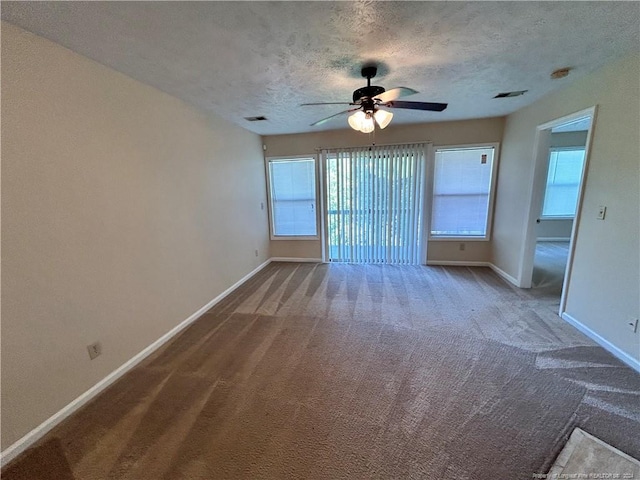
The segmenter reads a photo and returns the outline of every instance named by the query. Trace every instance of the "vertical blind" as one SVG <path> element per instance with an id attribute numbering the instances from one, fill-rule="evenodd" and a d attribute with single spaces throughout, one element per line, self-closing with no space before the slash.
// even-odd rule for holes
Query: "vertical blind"
<path id="1" fill-rule="evenodd" d="M 431 221 L 431 235 L 447 237 L 464 236 L 485 237 L 487 233 L 489 206 L 494 155 L 494 147 L 475 147 L 471 148 L 457 148 L 437 149 L 435 155 L 432 214 Z"/>
<path id="2" fill-rule="evenodd" d="M 568 149 L 550 149 L 549 166 L 542 215 L 544 217 L 575 217 L 579 188 L 584 164 L 585 148 L 570 148 Z"/>
<path id="3" fill-rule="evenodd" d="M 317 236 L 315 161 L 312 157 L 302 159 L 275 159 L 269 161 L 270 189 L 272 220 L 272 232 L 274 236 Z"/>
<path id="4" fill-rule="evenodd" d="M 325 152 L 327 249 L 329 260 L 335 262 L 372 263 L 418 264 L 421 260 L 423 204 L 424 200 L 425 144 L 409 144 L 390 146 L 377 146 L 353 149 L 341 149 Z"/>

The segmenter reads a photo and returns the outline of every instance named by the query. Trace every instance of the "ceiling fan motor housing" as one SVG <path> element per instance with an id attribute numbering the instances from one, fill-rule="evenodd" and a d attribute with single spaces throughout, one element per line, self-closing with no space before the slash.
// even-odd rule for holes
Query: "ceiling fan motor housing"
<path id="1" fill-rule="evenodd" d="M 358 102 L 362 98 L 372 98 L 385 92 L 385 88 L 378 86 L 366 86 L 353 91 L 353 102 Z"/>

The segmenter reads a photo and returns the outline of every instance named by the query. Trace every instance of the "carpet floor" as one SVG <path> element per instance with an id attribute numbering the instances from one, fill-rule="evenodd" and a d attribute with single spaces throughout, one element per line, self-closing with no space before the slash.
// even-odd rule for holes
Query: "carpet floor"
<path id="1" fill-rule="evenodd" d="M 640 456 L 640 376 L 557 317 L 557 296 L 512 288 L 487 268 L 272 263 L 183 332 L 9 465 L 2 479 L 368 479 L 531 479 L 534 473 L 546 473 L 576 426 L 636 458 Z"/>
<path id="2" fill-rule="evenodd" d="M 532 281 L 532 287 L 538 289 L 544 289 L 547 294 L 561 296 L 565 272 L 568 259 L 569 245 L 569 241 L 543 241 L 536 243 Z"/>

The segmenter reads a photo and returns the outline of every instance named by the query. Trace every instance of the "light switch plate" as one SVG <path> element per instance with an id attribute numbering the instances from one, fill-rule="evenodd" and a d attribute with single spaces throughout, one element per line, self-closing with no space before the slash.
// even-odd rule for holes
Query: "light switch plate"
<path id="1" fill-rule="evenodd" d="M 102 347 L 100 342 L 96 342 L 92 344 L 87 346 L 87 348 L 89 355 L 90 359 L 93 360 L 100 355 L 101 355 L 102 351 Z"/>
<path id="2" fill-rule="evenodd" d="M 599 206 L 598 209 L 597 219 L 602 220 L 606 219 L 605 218 L 606 212 L 606 206 Z"/>

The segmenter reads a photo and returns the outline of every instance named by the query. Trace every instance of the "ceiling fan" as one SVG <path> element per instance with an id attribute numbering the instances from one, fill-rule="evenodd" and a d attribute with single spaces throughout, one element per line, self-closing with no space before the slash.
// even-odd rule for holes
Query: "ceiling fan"
<path id="1" fill-rule="evenodd" d="M 447 108 L 448 104 L 442 103 L 399 101 L 398 98 L 418 93 L 415 89 L 404 87 L 399 87 L 387 90 L 380 86 L 371 85 L 371 79 L 377 75 L 377 65 L 366 65 L 361 70 L 361 75 L 367 79 L 367 86 L 358 89 L 353 92 L 352 102 L 323 102 L 302 104 L 302 106 L 325 105 L 349 105 L 354 107 L 315 122 L 311 126 L 321 125 L 335 117 L 348 113 L 356 112 L 348 117 L 348 123 L 354 129 L 366 133 L 374 131 L 376 123 L 383 130 L 390 122 L 394 114 L 381 108 L 397 108 L 440 112 Z"/>

